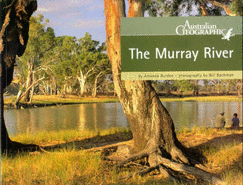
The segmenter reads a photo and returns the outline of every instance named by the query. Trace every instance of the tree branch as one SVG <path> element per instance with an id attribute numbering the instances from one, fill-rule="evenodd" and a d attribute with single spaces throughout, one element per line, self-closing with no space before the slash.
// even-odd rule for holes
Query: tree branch
<path id="1" fill-rule="evenodd" d="M 206 8 L 206 5 L 205 0 L 199 0 L 199 1 L 201 5 L 200 7 L 202 11 L 202 16 L 209 16 L 209 14 Z"/>
<path id="2" fill-rule="evenodd" d="M 232 16 L 236 16 L 236 14 L 230 11 L 229 7 L 226 5 L 220 2 L 216 1 L 212 0 L 214 1 L 208 1 L 212 3 L 212 6 L 216 6 L 224 9 L 227 15 Z"/>
<path id="3" fill-rule="evenodd" d="M 30 86 L 26 89 L 24 93 L 20 94 L 18 98 L 16 99 L 15 104 L 16 105 L 26 94 L 30 89 L 38 83 L 40 83 L 38 82 L 44 79 L 44 77 L 43 77 L 41 78 L 36 81 Z"/>

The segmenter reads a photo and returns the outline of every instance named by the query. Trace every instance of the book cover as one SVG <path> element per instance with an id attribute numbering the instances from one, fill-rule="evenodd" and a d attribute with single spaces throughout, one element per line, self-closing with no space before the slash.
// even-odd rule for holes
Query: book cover
<path id="1" fill-rule="evenodd" d="M 1 20 L 0 38 L 1 108 L 1 184 L 54 184 L 208 184 L 242 184 L 242 0 L 221 1 L 119 0 L 82 0 L 78 1 L 50 0 L 0 0 Z"/>

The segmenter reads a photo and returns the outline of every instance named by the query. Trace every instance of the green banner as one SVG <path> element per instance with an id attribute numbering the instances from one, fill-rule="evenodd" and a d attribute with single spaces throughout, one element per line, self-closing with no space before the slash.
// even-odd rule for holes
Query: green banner
<path id="1" fill-rule="evenodd" d="M 241 17 L 189 17 L 171 17 L 167 18 L 123 18 L 121 21 L 121 49 L 122 57 L 121 76 L 123 80 L 141 80 L 192 79 L 237 79 L 242 78 L 242 34 Z M 201 73 L 197 75 L 194 75 L 196 71 Z M 163 75 L 163 71 L 165 73 L 171 75 Z M 186 72 L 187 75 L 181 75 Z"/>

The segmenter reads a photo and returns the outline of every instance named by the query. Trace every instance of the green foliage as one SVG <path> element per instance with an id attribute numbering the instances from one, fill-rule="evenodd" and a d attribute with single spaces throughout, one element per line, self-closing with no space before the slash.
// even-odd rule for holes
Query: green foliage
<path id="1" fill-rule="evenodd" d="M 44 19 L 43 15 L 39 15 L 32 17 L 31 16 L 30 23 L 29 38 L 26 50 L 23 56 L 18 59 L 19 71 L 20 79 L 23 83 L 26 81 L 28 72 L 30 72 L 30 66 L 33 66 L 33 70 L 34 70 L 42 65 L 43 65 L 43 59 L 45 54 L 54 47 L 55 42 L 54 41 L 55 36 L 54 31 L 53 29 L 49 27 L 47 28 L 46 26 L 49 21 L 48 19 L 44 20 Z"/>
<path id="2" fill-rule="evenodd" d="M 145 9 L 149 15 L 149 16 L 154 17 L 158 16 L 160 14 L 158 13 L 160 8 L 163 6 L 162 2 L 160 2 L 153 0 L 148 0 L 145 5 Z"/>
<path id="3" fill-rule="evenodd" d="M 17 60 L 18 65 L 17 72 L 20 83 L 26 88 L 32 84 L 27 85 L 28 79 L 32 78 L 32 83 L 44 76 L 45 78 L 39 86 L 38 91 L 44 92 L 49 91 L 57 93 L 58 92 L 64 94 L 68 91 L 68 93 L 76 92 L 80 91 L 81 95 L 87 88 L 87 85 L 91 87 L 95 78 L 99 78 L 99 84 L 105 81 L 107 74 L 111 74 L 110 66 L 106 52 L 105 54 L 106 48 L 105 42 L 100 45 L 98 41 L 92 40 L 92 36 L 88 33 L 85 34 L 83 38 L 77 39 L 76 37 L 66 36 L 56 37 L 53 28 L 47 26 L 49 22 L 48 18 L 45 21 L 43 15 L 40 14 L 31 18 L 30 22 L 29 41 L 24 55 Z"/>
<path id="4" fill-rule="evenodd" d="M 99 41 L 92 40 L 92 36 L 87 32 L 84 37 L 77 40 L 75 37 L 65 36 L 57 38 L 57 46 L 53 49 L 53 53 L 51 57 L 53 62 L 52 63 L 52 68 L 58 80 L 58 85 L 63 86 L 71 83 L 73 87 L 77 87 L 81 91 L 83 91 L 87 83 L 91 84 L 93 78 L 101 72 L 105 74 L 109 71 L 110 66 L 107 55 L 107 54 L 103 52 L 107 49 L 104 43 L 99 46 Z"/>
<path id="5" fill-rule="evenodd" d="M 77 43 L 77 39 L 74 37 L 68 36 L 64 36 L 62 37 L 58 37 L 55 39 L 57 44 L 53 49 L 49 56 L 47 56 L 49 61 L 50 61 L 49 65 L 52 70 L 52 76 L 56 77 L 58 80 L 58 85 L 61 86 L 69 81 L 66 79 L 72 76 L 72 67 L 70 64 L 73 58 L 73 53 L 77 46 L 76 41 Z"/>
<path id="6" fill-rule="evenodd" d="M 243 5 L 242 4 L 242 0 L 233 0 L 233 1 L 230 6 L 230 10 L 234 13 L 239 16 L 242 16 Z"/>
<path id="7" fill-rule="evenodd" d="M 190 14 L 191 11 L 192 13 L 192 8 L 193 6 L 197 6 L 198 1 L 192 0 L 188 1 L 182 0 L 147 0 L 145 5 L 145 9 L 148 15 L 152 17 L 171 16 L 179 16 L 180 13 L 184 12 L 184 14 Z"/>
<path id="8" fill-rule="evenodd" d="M 145 5 L 146 15 L 148 15 L 152 17 L 171 16 L 187 16 L 191 15 L 195 16 L 199 15 L 199 17 L 202 13 L 201 7 L 203 4 L 210 15 L 215 16 L 226 15 L 221 7 L 213 6 L 211 6 L 211 3 L 204 0 L 196 1 L 198 0 L 188 0 L 190 1 L 182 0 L 147 0 Z M 231 2 L 230 4 L 228 0 L 222 0 L 218 2 L 220 2 L 230 7 L 230 10 L 237 15 L 242 15 L 242 11 L 243 7 L 242 4 L 242 0 L 232 0 L 232 4 Z"/>
<path id="9" fill-rule="evenodd" d="M 193 84 L 188 80 L 176 80 L 174 84 L 174 85 L 177 89 L 179 92 L 187 92 L 192 90 L 193 88 Z"/>

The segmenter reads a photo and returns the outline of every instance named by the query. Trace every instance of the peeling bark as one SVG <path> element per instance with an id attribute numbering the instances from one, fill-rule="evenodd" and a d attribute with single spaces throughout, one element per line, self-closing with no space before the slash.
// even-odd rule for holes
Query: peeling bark
<path id="1" fill-rule="evenodd" d="M 184 148 L 177 139 L 173 122 L 168 112 L 164 107 L 152 86 L 150 81 L 121 81 L 120 73 L 121 61 L 120 36 L 120 18 L 125 16 L 125 11 L 124 1 L 120 0 L 113 1 L 111 0 L 105 0 L 105 9 L 106 21 L 107 39 L 108 53 L 112 66 L 115 89 L 121 103 L 126 116 L 130 124 L 133 134 L 135 151 L 150 150 L 157 148 L 161 148 L 163 155 L 172 158 L 181 158 L 181 161 L 188 162 L 183 153 L 178 151 L 184 150 Z M 134 0 L 129 0 L 129 9 L 128 16 L 143 16 L 144 10 L 144 1 Z"/>

